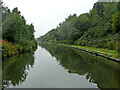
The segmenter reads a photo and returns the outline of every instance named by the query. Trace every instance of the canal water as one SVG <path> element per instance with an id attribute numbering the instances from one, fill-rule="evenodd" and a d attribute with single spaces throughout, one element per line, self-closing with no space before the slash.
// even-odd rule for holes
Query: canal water
<path id="1" fill-rule="evenodd" d="M 105 88 L 119 88 L 120 82 L 120 73 L 119 64 L 117 63 L 98 56 L 95 56 L 91 54 L 84 52 L 76 50 L 61 46 L 53 45 L 45 45 L 41 46 L 38 46 L 38 49 L 33 53 L 26 53 L 22 55 L 14 57 L 8 59 L 3 61 L 2 66 L 2 79 L 3 87 L 6 88 L 100 88 L 98 89 Z"/>

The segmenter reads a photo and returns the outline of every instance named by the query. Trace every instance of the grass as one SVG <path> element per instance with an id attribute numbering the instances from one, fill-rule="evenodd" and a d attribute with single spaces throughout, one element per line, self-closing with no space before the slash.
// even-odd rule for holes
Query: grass
<path id="1" fill-rule="evenodd" d="M 115 58 L 120 59 L 120 57 L 118 51 L 114 50 L 105 49 L 99 48 L 90 47 L 84 46 L 70 45 L 65 44 L 61 44 L 59 45 L 71 46 L 69 47 L 74 47 L 82 49 L 88 50 L 92 52 L 102 54 L 107 57 L 111 57 Z"/>

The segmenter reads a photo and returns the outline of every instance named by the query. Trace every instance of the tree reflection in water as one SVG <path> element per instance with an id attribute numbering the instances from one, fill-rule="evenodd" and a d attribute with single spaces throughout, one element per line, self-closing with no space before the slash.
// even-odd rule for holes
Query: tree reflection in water
<path id="1" fill-rule="evenodd" d="M 3 80 L 2 79 L 3 83 L 3 88 L 7 87 L 20 85 L 21 83 L 25 81 L 26 78 L 31 67 L 33 67 L 34 61 L 34 57 L 32 53 L 27 53 L 25 54 L 18 56 L 20 57 L 15 56 L 17 57 L 13 57 L 9 59 L 4 60 L 2 64 L 2 78 Z"/>
<path id="2" fill-rule="evenodd" d="M 82 75 L 80 76 L 85 76 L 86 78 L 89 82 L 97 84 L 98 87 L 101 88 L 118 88 L 120 84 L 120 80 L 119 79 L 120 73 L 119 64 L 109 60 L 99 57 L 83 52 L 77 50 L 69 49 L 71 48 L 66 48 L 61 46 L 51 45 L 42 45 L 42 47 L 46 49 L 51 55 L 52 57 L 56 57 L 56 59 L 60 64 L 60 65 L 66 69 L 67 69 L 68 73 L 73 74 Z M 26 78 L 28 75 L 28 73 L 33 66 L 34 64 L 34 58 L 33 54 L 27 54 L 29 53 L 22 55 L 18 57 L 13 57 L 9 59 L 3 61 L 2 72 L 3 78 L 3 87 L 12 87 L 17 86 L 24 82 Z"/>
<path id="3" fill-rule="evenodd" d="M 120 71 L 119 64 L 101 57 L 95 56 L 91 54 L 85 53 L 87 52 L 82 52 L 77 50 L 69 49 L 71 48 L 66 48 L 61 46 L 51 45 L 40 45 L 44 48 L 54 57 L 56 57 L 56 58 L 60 63 L 60 65 L 66 69 L 67 69 L 69 73 L 74 74 L 83 75 L 81 76 L 86 76 L 86 80 L 87 79 L 92 83 L 96 83 L 99 89 L 100 88 L 118 88 L 120 84 L 119 75 L 120 77 Z"/>

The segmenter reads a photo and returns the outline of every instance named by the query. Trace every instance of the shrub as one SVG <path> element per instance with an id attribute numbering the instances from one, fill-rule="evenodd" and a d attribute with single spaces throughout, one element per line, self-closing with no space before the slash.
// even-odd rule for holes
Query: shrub
<path id="1" fill-rule="evenodd" d="M 9 57 L 15 55 L 16 54 L 17 56 L 18 52 L 18 51 L 16 47 L 13 43 L 5 41 L 6 40 L 0 40 L 0 42 L 2 46 L 2 53 L 3 59 L 5 57 Z"/>

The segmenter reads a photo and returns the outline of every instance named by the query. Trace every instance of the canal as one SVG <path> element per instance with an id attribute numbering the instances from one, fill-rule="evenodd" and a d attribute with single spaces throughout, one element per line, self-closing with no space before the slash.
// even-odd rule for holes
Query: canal
<path id="1" fill-rule="evenodd" d="M 120 82 L 120 71 L 119 64 L 115 62 L 106 59 L 98 56 L 95 56 L 91 54 L 84 52 L 68 48 L 68 47 L 59 46 L 55 45 L 41 45 L 43 46 L 38 46 L 37 50 L 33 53 L 27 53 L 4 60 L 2 64 L 2 79 L 3 87 L 6 88 L 100 88 L 98 89 L 105 88 L 119 88 Z"/>

